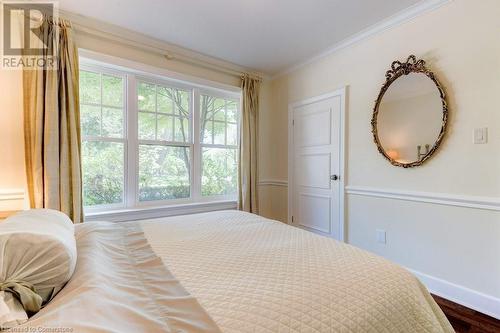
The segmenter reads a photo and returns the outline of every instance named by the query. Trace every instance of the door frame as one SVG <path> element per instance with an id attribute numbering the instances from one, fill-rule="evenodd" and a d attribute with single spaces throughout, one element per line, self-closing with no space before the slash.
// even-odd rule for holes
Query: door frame
<path id="1" fill-rule="evenodd" d="M 338 120 L 340 121 L 339 140 L 339 179 L 339 218 L 340 224 L 338 232 L 340 241 L 344 242 L 347 238 L 345 224 L 346 226 L 345 215 L 345 202 L 346 166 L 345 153 L 346 141 L 345 137 L 346 119 L 346 103 L 347 87 L 343 87 L 332 92 L 290 103 L 288 107 L 288 224 L 292 224 L 293 203 L 294 177 L 294 127 L 294 110 L 299 107 L 318 102 L 335 97 L 340 97 L 341 101 L 341 105 Z"/>

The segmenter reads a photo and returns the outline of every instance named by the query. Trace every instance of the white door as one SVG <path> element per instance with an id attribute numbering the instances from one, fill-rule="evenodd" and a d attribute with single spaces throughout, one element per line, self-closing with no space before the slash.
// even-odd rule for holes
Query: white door
<path id="1" fill-rule="evenodd" d="M 338 239 L 343 241 L 343 191 L 341 177 L 341 128 L 342 111 L 343 105 L 341 95 L 330 97 L 306 104 L 293 107 L 291 111 L 293 116 L 292 126 L 293 130 L 292 138 L 293 142 L 293 160 L 291 204 L 292 224 L 312 231 Z"/>

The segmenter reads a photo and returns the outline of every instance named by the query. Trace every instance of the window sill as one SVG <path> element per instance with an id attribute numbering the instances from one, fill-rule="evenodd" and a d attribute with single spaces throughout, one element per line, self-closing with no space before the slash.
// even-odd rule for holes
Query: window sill
<path id="1" fill-rule="evenodd" d="M 85 222 L 100 221 L 122 222 L 165 217 L 199 213 L 222 210 L 231 210 L 237 208 L 237 201 L 217 201 L 215 202 L 191 203 L 187 204 L 139 208 L 114 210 L 101 212 L 90 212 L 85 214 Z"/>

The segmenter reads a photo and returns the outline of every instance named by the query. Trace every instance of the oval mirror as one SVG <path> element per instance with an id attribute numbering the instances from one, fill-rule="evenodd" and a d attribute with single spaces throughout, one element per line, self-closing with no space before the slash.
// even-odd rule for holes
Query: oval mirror
<path id="1" fill-rule="evenodd" d="M 417 60 L 414 56 L 410 56 L 405 64 L 398 61 L 393 63 L 386 75 L 386 82 L 381 90 L 375 106 L 372 121 L 372 129 L 379 152 L 394 165 L 407 168 L 421 165 L 435 153 L 443 138 L 446 130 L 448 111 L 444 91 L 433 73 L 426 68 L 423 60 Z"/>

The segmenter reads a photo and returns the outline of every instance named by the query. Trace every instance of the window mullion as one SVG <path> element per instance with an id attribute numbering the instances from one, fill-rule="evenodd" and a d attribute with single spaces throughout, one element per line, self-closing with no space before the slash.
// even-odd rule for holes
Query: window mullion
<path id="1" fill-rule="evenodd" d="M 224 111 L 224 132 L 225 130 L 224 137 L 225 139 L 224 144 L 227 145 L 228 141 L 228 121 L 227 117 L 228 107 L 228 102 L 229 101 L 225 100 Z"/>
<path id="2" fill-rule="evenodd" d="M 192 106 L 193 110 L 192 114 L 193 144 L 193 166 L 192 185 L 193 191 L 192 196 L 193 200 L 198 201 L 201 197 L 201 178 L 202 168 L 201 164 L 202 154 L 200 142 L 201 142 L 201 121 L 200 98 L 200 94 L 199 89 L 193 89 L 192 98 Z"/>
<path id="3" fill-rule="evenodd" d="M 126 143 L 126 139 L 124 138 L 105 137 L 93 136 L 85 136 L 80 140 L 84 141 L 93 142 L 107 142 Z"/>
<path id="4" fill-rule="evenodd" d="M 171 125 L 171 131 L 172 141 L 175 141 L 176 139 L 175 121 L 176 117 L 175 118 L 176 110 L 176 106 L 173 100 L 171 100 L 172 108 Z"/>
<path id="5" fill-rule="evenodd" d="M 102 73 L 99 74 L 100 82 L 100 131 L 99 135 L 102 136 L 103 136 L 103 109 L 102 105 L 103 99 L 103 77 Z"/>
<path id="6" fill-rule="evenodd" d="M 155 85 L 155 139 L 158 140 L 158 87 L 159 86 Z"/>
<path id="7" fill-rule="evenodd" d="M 151 145 L 155 146 L 174 147 L 183 147 L 192 148 L 193 144 L 190 142 L 184 142 L 166 141 L 148 140 L 144 140 L 140 139 L 142 140 L 138 140 L 138 144 L 141 145 Z"/>

